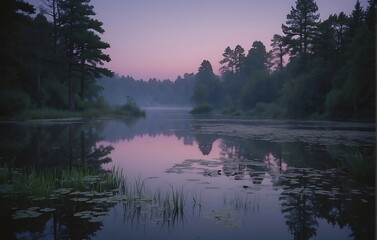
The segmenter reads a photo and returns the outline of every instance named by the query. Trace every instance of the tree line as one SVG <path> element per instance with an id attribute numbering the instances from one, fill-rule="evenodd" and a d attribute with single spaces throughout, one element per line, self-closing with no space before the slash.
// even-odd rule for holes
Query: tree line
<path id="1" fill-rule="evenodd" d="M 188 105 L 190 101 L 198 105 L 208 105 L 232 114 L 243 112 L 262 117 L 318 118 L 333 119 L 373 120 L 375 116 L 375 30 L 376 0 L 369 0 L 365 10 L 357 0 L 351 15 L 340 13 L 331 15 L 323 21 L 319 20 L 318 6 L 314 0 L 297 0 L 282 27 L 283 35 L 275 34 L 271 41 L 271 51 L 267 51 L 262 41 L 255 41 L 247 53 L 241 45 L 225 48 L 221 62 L 221 76 L 214 75 L 210 61 L 204 59 L 196 74 L 186 74 L 175 81 L 151 79 L 147 82 L 134 80 L 130 77 L 118 77 L 111 79 L 114 73 L 103 67 L 103 63 L 110 61 L 110 57 L 102 51 L 110 47 L 108 43 L 102 41 L 101 36 L 104 32 L 101 22 L 94 18 L 95 14 L 89 0 L 43 0 L 39 14 L 35 15 L 35 7 L 21 0 L 5 0 L 0 11 L 0 109 L 0 115 L 13 115 L 22 110 L 36 108 L 51 108 L 72 110 L 81 110 L 89 108 L 103 108 L 108 106 L 100 93 L 104 87 L 104 97 L 114 104 L 122 104 L 127 102 L 127 95 L 132 97 L 143 105 Z"/>
<path id="2" fill-rule="evenodd" d="M 195 73 L 186 73 L 182 75 L 184 77 L 178 76 L 175 81 L 167 80 L 161 80 L 154 78 L 152 78 L 147 81 L 141 80 L 143 79 L 137 80 L 130 76 L 103 77 L 97 81 L 99 86 L 103 88 L 102 94 L 107 102 L 113 105 L 121 105 L 127 102 L 129 98 L 132 98 L 138 105 L 146 107 L 155 106 L 192 106 L 191 96 L 195 82 Z"/>
<path id="3" fill-rule="evenodd" d="M 102 66 L 104 62 L 110 62 L 110 57 L 102 51 L 109 48 L 109 44 L 101 40 L 101 36 L 104 32 L 101 22 L 94 18 L 95 13 L 89 0 L 42 0 L 42 5 L 39 14 L 35 15 L 36 10 L 34 6 L 21 0 L 4 0 L 0 9 L 0 87 L 0 115 L 13 115 L 23 110 L 33 108 L 49 108 L 64 109 L 72 111 L 84 109 L 90 106 L 102 106 L 104 102 L 100 95 L 101 88 L 96 84 L 96 79 L 103 76 L 113 76 L 112 72 Z"/>
<path id="4" fill-rule="evenodd" d="M 331 15 L 323 21 L 319 20 L 318 6 L 314 0 L 297 0 L 287 17 L 286 23 L 282 25 L 282 35 L 275 34 L 271 41 L 271 50 L 267 52 L 263 42 L 255 41 L 247 54 L 242 46 L 238 45 L 233 49 L 229 46 L 225 49 L 220 64 L 221 77 L 214 75 L 210 61 L 206 60 L 202 62 L 195 77 L 196 81 L 193 92 L 192 99 L 197 106 L 208 105 L 218 109 L 226 109 L 226 112 L 235 114 L 240 111 L 247 112 L 252 115 L 268 117 L 312 118 L 337 119 L 370 120 L 375 119 L 375 83 L 376 51 L 375 47 L 376 17 L 376 0 L 369 0 L 365 10 L 357 0 L 351 15 L 340 13 Z"/>

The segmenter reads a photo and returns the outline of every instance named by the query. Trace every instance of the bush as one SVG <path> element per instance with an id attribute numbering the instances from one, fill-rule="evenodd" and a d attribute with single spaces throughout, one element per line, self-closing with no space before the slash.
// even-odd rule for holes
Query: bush
<path id="1" fill-rule="evenodd" d="M 234 108 L 229 108 L 222 111 L 222 113 L 226 115 L 237 116 L 241 116 L 242 114 L 242 112 Z"/>
<path id="2" fill-rule="evenodd" d="M 127 96 L 127 103 L 123 105 L 115 107 L 114 112 L 116 114 L 128 116 L 140 117 L 144 117 L 145 115 L 145 111 L 141 110 L 136 104 L 136 103 L 132 97 Z"/>
<path id="3" fill-rule="evenodd" d="M 212 107 L 210 105 L 204 104 L 206 105 L 201 105 L 196 107 L 189 112 L 192 114 L 203 114 L 210 113 L 212 111 Z"/>
<path id="4" fill-rule="evenodd" d="M 284 117 L 285 114 L 285 110 L 279 105 L 275 103 L 268 103 L 260 102 L 256 104 L 256 105 L 249 113 L 249 115 L 266 118 L 275 118 Z"/>

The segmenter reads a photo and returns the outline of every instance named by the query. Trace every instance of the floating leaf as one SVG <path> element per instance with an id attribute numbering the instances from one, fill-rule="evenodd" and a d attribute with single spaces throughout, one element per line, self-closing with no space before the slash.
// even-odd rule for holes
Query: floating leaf
<path id="1" fill-rule="evenodd" d="M 46 212 L 44 213 L 51 212 L 52 212 L 56 210 L 55 208 L 44 208 L 39 210 L 41 211 L 39 212 Z"/>
<path id="2" fill-rule="evenodd" d="M 31 199 L 34 201 L 40 201 L 45 200 L 48 198 L 44 197 L 32 197 Z"/>
<path id="3" fill-rule="evenodd" d="M 90 200 L 89 198 L 71 198 L 72 201 L 81 202 L 86 202 Z"/>
<path id="4" fill-rule="evenodd" d="M 40 209 L 37 207 L 33 207 L 25 210 L 19 210 L 15 212 L 12 216 L 12 219 L 16 220 L 19 219 L 30 218 L 34 218 L 38 217 L 43 214 L 42 213 L 35 211 L 36 209 Z M 30 209 L 35 209 L 35 210 L 28 210 Z"/>

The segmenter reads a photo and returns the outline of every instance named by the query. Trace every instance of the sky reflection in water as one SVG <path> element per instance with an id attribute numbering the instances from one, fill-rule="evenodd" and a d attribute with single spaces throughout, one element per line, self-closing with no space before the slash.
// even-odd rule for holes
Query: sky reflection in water
<path id="1" fill-rule="evenodd" d="M 121 166 L 130 177 L 140 176 L 146 180 L 146 184 L 152 192 L 157 190 L 168 191 L 172 186 L 185 188 L 186 205 L 182 221 L 171 228 L 165 224 L 160 225 L 146 221 L 122 223 L 120 211 L 124 208 L 118 205 L 105 221 L 102 229 L 98 234 L 99 238 L 108 234 L 114 237 L 133 234 L 141 239 L 155 239 L 157 234 L 162 239 L 206 239 L 210 238 L 227 239 L 236 236 L 242 237 L 251 236 L 266 239 L 345 239 L 352 238 L 352 226 L 343 223 L 343 216 L 339 212 L 347 202 L 356 201 L 359 197 L 346 195 L 350 189 L 339 187 L 332 177 L 325 179 L 335 185 L 329 187 L 321 184 L 319 179 L 330 176 L 334 177 L 335 171 L 322 176 L 321 170 L 333 167 L 335 162 L 326 151 L 326 145 L 317 146 L 315 153 L 311 144 L 301 142 L 293 143 L 275 143 L 267 141 L 259 141 L 198 133 L 192 127 L 198 124 L 198 119 L 184 119 L 176 116 L 175 121 L 181 125 L 184 121 L 185 130 L 173 125 L 166 129 L 162 128 L 160 133 L 148 133 L 108 143 L 116 148 L 111 154 L 113 162 L 107 166 Z M 328 166 L 322 166 L 312 160 L 319 157 L 322 162 L 328 161 Z M 294 167 L 296 158 L 302 158 Z M 360 211 L 361 217 L 369 211 Z M 301 151 L 300 156 L 291 156 Z M 365 198 L 375 199 L 370 194 Z M 357 188 L 354 182 L 350 188 Z M 328 213 L 318 213 L 322 209 Z M 181 136 L 182 131 L 188 136 Z M 169 121 L 173 119 L 165 116 Z M 295 150 L 293 145 L 298 145 Z M 191 121 L 188 125 L 185 121 Z M 288 162 L 283 159 L 287 157 Z"/>
<path id="2" fill-rule="evenodd" d="M 69 194 L 68 199 L 62 198 L 58 205 L 46 205 L 59 209 L 50 214 L 45 213 L 31 221 L 27 219 L 11 220 L 16 212 L 35 206 L 36 202 L 19 198 L 0 198 L 2 208 L 6 213 L 0 220 L 11 224 L 5 236 L 54 238 L 56 234 L 63 237 L 105 239 L 227 239 L 239 238 L 276 239 L 374 239 L 375 186 L 354 181 L 350 176 L 339 170 L 339 164 L 344 156 L 354 156 L 355 152 L 368 156 L 374 153 L 374 128 L 372 124 L 316 122 L 301 122 L 243 119 L 213 115 L 196 117 L 188 115 L 187 110 L 148 110 L 146 118 L 137 120 L 125 119 L 114 119 L 98 120 L 82 123 L 0 125 L 3 134 L 1 148 L 1 156 L 16 156 L 14 164 L 19 168 L 34 167 L 42 171 L 52 166 L 64 167 L 85 162 L 109 169 L 115 166 L 124 171 L 131 187 L 136 187 L 137 182 L 145 184 L 144 196 L 139 197 L 134 201 L 113 200 L 99 204 L 86 202 L 76 203 Z M 75 215 L 98 208 L 105 214 L 103 220 L 92 223 Z M 173 194 L 184 198 L 184 207 L 174 209 Z M 114 148 L 107 157 L 108 151 L 99 145 L 110 146 Z M 34 229 L 24 224 L 25 220 L 38 226 Z M 53 225 L 57 219 L 59 228 L 55 231 Z M 98 159 L 93 155 L 104 154 Z M 101 165 L 99 159 L 103 162 L 112 161 Z"/>

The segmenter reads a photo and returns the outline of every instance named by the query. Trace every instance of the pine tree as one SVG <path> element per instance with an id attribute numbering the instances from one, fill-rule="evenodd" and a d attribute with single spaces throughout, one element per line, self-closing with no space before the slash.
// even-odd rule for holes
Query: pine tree
<path id="1" fill-rule="evenodd" d="M 282 36 L 278 34 L 274 34 L 274 35 L 271 41 L 271 45 L 272 49 L 270 54 L 272 59 L 272 68 L 279 71 L 283 69 L 284 63 L 284 59 L 283 59 L 287 52 L 284 43 L 283 38 Z"/>
<path id="2" fill-rule="evenodd" d="M 234 59 L 234 51 L 228 46 L 224 51 L 223 56 L 224 58 L 220 61 L 218 62 L 221 64 L 226 64 L 220 68 L 221 73 L 229 73 L 233 74 L 235 72 L 234 65 L 235 64 Z"/>
<path id="3" fill-rule="evenodd" d="M 245 50 L 239 45 L 238 44 L 235 48 L 234 53 L 234 58 L 235 72 L 238 73 L 239 73 L 244 62 L 245 56 Z"/>
<path id="4" fill-rule="evenodd" d="M 20 0 L 6 0 L 1 2 L 0 15 L 0 79 L 2 85 L 14 85 L 13 81 L 17 78 L 17 75 L 19 71 L 17 68 L 21 67 L 22 52 L 20 48 L 23 39 L 21 38 L 20 33 L 21 28 L 26 25 L 31 24 L 30 18 L 27 17 L 26 14 L 31 14 L 35 12 L 35 10 L 33 6 Z"/>
<path id="5" fill-rule="evenodd" d="M 317 33 L 317 29 L 319 21 L 318 7 L 314 0 L 296 0 L 296 6 L 291 8 L 291 10 L 287 17 L 286 25 L 282 24 L 282 30 L 285 35 L 285 40 L 286 44 L 289 49 L 291 57 L 298 56 L 304 56 L 311 52 L 312 44 L 315 37 Z"/>
<path id="6" fill-rule="evenodd" d="M 90 18 L 96 14 L 93 10 L 93 6 L 89 5 L 90 0 L 67 0 L 61 2 L 62 15 L 60 20 L 63 39 L 64 39 L 68 69 L 67 77 L 68 85 L 68 100 L 69 110 L 75 110 L 74 99 L 75 94 L 74 89 L 73 80 L 79 76 L 81 83 L 81 89 L 80 94 L 83 101 L 84 95 L 85 80 L 94 80 L 95 77 L 98 77 L 102 74 L 108 76 L 112 75 L 111 71 L 105 68 L 97 66 L 109 61 L 110 61 L 110 57 L 102 52 L 102 50 L 108 48 L 109 44 L 101 41 L 101 38 L 96 34 L 103 34 L 104 30 L 101 22 L 92 18 Z"/>

